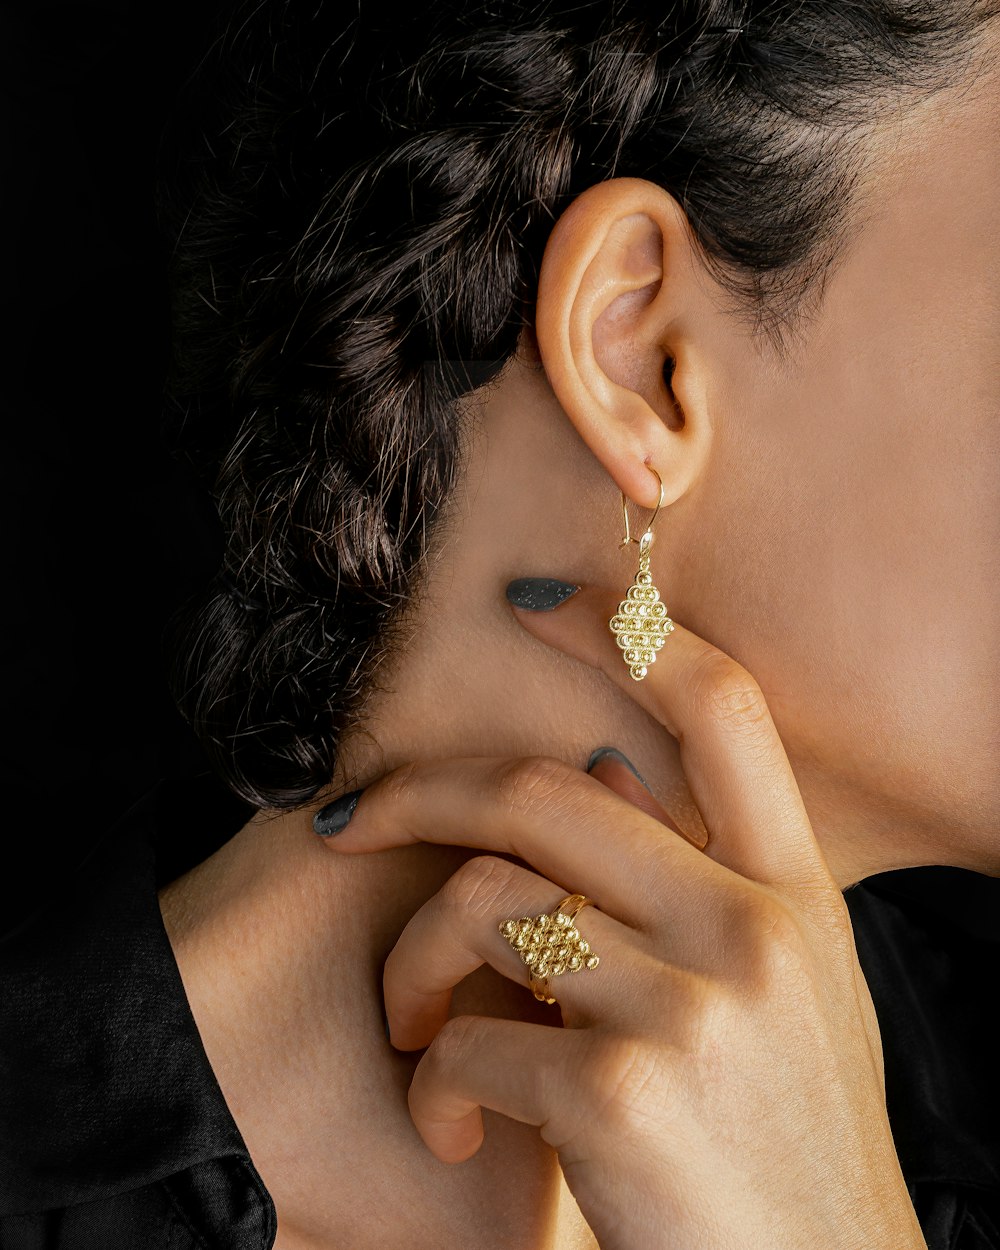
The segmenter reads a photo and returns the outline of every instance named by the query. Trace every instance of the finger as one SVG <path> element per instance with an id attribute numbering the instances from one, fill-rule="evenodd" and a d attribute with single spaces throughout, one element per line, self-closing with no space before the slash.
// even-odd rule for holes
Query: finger
<path id="1" fill-rule="evenodd" d="M 433 1154 L 443 1162 L 460 1163 L 478 1151 L 484 1139 L 481 1109 L 485 1107 L 523 1123 L 539 1125 L 548 1144 L 554 1145 L 571 1136 L 573 1108 L 578 1104 L 571 1087 L 572 1074 L 584 1068 L 590 1043 L 585 1031 L 482 1016 L 464 1015 L 451 1018 L 417 1064 L 409 1090 L 408 1104 L 416 1130 Z"/>
<path id="2" fill-rule="evenodd" d="M 504 921 L 552 913 L 564 896 L 559 887 L 520 865 L 492 856 L 478 856 L 467 861 L 410 919 L 386 960 L 383 975 L 384 1000 L 393 1046 L 404 1051 L 427 1047 L 448 1019 L 453 987 L 485 962 L 509 979 L 528 987 L 543 948 L 556 969 L 566 963 L 565 972 L 548 972 L 549 990 L 563 1011 L 563 1021 L 574 1027 L 595 1019 L 620 1018 L 629 1003 L 642 995 L 648 957 L 638 947 L 635 934 L 593 905 L 581 908 L 569 928 L 551 929 L 542 944 L 526 947 L 527 961 L 499 930 Z M 587 958 L 598 958 L 597 967 L 586 967 Z"/>
<path id="3" fill-rule="evenodd" d="M 588 775 L 597 779 L 640 809 L 664 824 L 674 832 L 701 847 L 705 842 L 696 840 L 680 828 L 647 788 L 632 771 L 612 755 L 606 755 L 599 758 L 587 771 Z"/>
<path id="4" fill-rule="evenodd" d="M 758 683 L 737 661 L 677 623 L 642 680 L 634 681 L 608 624 L 622 597 L 599 587 L 584 587 L 552 611 L 536 612 L 510 607 L 518 622 L 541 641 L 563 651 L 606 674 L 678 739 L 682 764 L 692 793 L 710 836 L 704 853 L 744 876 L 768 884 L 825 883 L 836 889 L 814 834 L 785 751 Z"/>
<path id="5" fill-rule="evenodd" d="M 471 756 L 413 760 L 376 779 L 361 793 L 346 829 L 328 840 L 335 850 L 348 853 L 376 851 L 420 841 L 460 845 L 513 854 L 568 894 L 584 893 L 602 910 L 634 930 L 658 931 L 665 914 L 677 919 L 705 906 L 705 890 L 727 884 L 732 874 L 597 779 L 552 756 L 513 757 Z"/>

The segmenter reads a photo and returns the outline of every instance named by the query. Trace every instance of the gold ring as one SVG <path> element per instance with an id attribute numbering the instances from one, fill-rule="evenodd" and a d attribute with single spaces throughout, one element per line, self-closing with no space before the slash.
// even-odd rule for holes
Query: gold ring
<path id="1" fill-rule="evenodd" d="M 600 961 L 573 923 L 578 912 L 586 905 L 597 905 L 583 894 L 573 894 L 563 899 L 552 913 L 544 913 L 537 916 L 508 919 L 498 926 L 499 931 L 517 952 L 530 971 L 529 984 L 537 1000 L 552 1004 L 557 1000 L 548 993 L 547 978 L 565 973 L 596 968 Z"/>

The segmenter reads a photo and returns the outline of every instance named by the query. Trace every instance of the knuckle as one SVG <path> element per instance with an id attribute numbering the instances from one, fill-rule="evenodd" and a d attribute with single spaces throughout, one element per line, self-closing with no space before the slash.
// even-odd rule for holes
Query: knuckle
<path id="1" fill-rule="evenodd" d="M 590 1051 L 580 1077 L 588 1115 L 610 1130 L 626 1130 L 640 1121 L 660 1120 L 666 1101 L 666 1070 L 656 1051 L 640 1040 L 626 1037 L 606 1037 Z"/>
<path id="2" fill-rule="evenodd" d="M 403 807 L 412 801 L 420 780 L 420 761 L 412 760 L 403 763 L 382 776 L 370 788 L 377 786 L 382 800 L 393 806 Z"/>
<path id="3" fill-rule="evenodd" d="M 446 1072 L 461 1064 L 464 1057 L 478 1046 L 480 1018 L 475 1016 L 459 1015 L 447 1019 L 434 1038 L 420 1062 L 425 1066 L 424 1078 Z"/>
<path id="4" fill-rule="evenodd" d="M 559 758 L 542 755 L 529 755 L 506 762 L 501 768 L 496 779 L 497 792 L 503 804 L 514 814 L 522 814 L 564 803 L 567 793 L 580 782 L 577 771 Z"/>
<path id="5" fill-rule="evenodd" d="M 671 1043 L 682 1057 L 711 1055 L 715 1039 L 726 1026 L 726 1022 L 732 1017 L 736 1005 L 733 992 L 726 984 L 704 973 L 677 969 L 672 977 L 667 1007 Z"/>
<path id="6" fill-rule="evenodd" d="M 701 662 L 692 680 L 692 699 L 698 713 L 714 720 L 741 725 L 756 725 L 766 720 L 769 715 L 762 689 L 750 673 L 729 657 L 720 653 L 711 655 Z"/>
<path id="7" fill-rule="evenodd" d="M 738 923 L 742 938 L 744 985 L 752 994 L 765 997 L 789 989 L 791 979 L 796 979 L 807 962 L 808 950 L 806 939 L 797 919 L 785 904 L 772 895 L 757 893 L 745 897 L 738 909 Z"/>
<path id="8" fill-rule="evenodd" d="M 480 855 L 467 860 L 450 878 L 443 889 L 447 904 L 452 908 L 465 913 L 470 912 L 481 914 L 495 910 L 499 898 L 510 892 L 517 869 L 508 861 L 492 855 Z"/>

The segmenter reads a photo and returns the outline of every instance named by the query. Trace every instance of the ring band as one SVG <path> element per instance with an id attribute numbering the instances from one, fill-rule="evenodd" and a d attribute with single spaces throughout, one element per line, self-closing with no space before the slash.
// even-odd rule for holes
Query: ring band
<path id="1" fill-rule="evenodd" d="M 585 905 L 597 906 L 593 900 L 581 894 L 573 894 L 563 899 L 552 913 L 544 913 L 537 916 L 507 919 L 498 926 L 499 931 L 516 951 L 529 969 L 529 985 L 536 999 L 553 1005 L 557 1000 L 548 993 L 547 977 L 598 967 L 600 960 L 572 922 Z"/>

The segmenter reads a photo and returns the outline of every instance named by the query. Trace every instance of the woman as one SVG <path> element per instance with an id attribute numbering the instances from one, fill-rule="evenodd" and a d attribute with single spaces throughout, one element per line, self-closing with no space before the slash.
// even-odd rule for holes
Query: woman
<path id="1" fill-rule="evenodd" d="M 197 1086 L 204 1117 L 146 1170 L 161 1211 L 130 1244 L 314 1247 L 846 1247 L 995 1246 L 987 1190 L 973 1212 L 938 1229 L 902 1168 L 887 1113 L 881 1037 L 843 892 L 873 873 L 940 863 L 998 876 L 995 661 L 998 100 L 996 4 L 520 5 L 494 0 L 407 15 L 256 2 L 238 10 L 205 66 L 163 215 L 175 242 L 176 436 L 213 485 L 228 545 L 219 578 L 175 629 L 175 695 L 231 789 L 259 809 L 233 839 L 161 890 L 162 917 L 198 1037 L 171 1088 Z M 571 934 L 568 953 L 542 969 L 523 960 L 541 930 Z M 624 603 L 653 605 L 665 605 L 644 655 Z M 180 985 L 160 1009 L 180 1035 Z"/>

